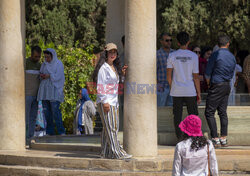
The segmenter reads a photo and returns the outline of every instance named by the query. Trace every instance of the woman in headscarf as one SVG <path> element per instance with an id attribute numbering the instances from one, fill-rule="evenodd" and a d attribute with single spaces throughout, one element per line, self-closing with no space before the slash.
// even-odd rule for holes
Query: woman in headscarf
<path id="1" fill-rule="evenodd" d="M 81 89 L 79 96 L 80 98 L 77 103 L 75 114 L 74 127 L 74 134 L 76 134 L 78 135 L 83 133 L 88 134 L 93 134 L 93 117 L 94 117 L 96 113 L 96 109 L 94 104 L 89 97 L 87 89 L 83 88 L 84 89 Z"/>
<path id="2" fill-rule="evenodd" d="M 54 49 L 49 48 L 44 51 L 44 54 L 45 60 L 41 67 L 40 72 L 41 81 L 37 97 L 38 101 L 42 100 L 43 109 L 44 113 L 47 123 L 46 134 L 50 135 L 54 135 L 55 134 L 54 127 L 54 121 L 59 135 L 64 135 L 65 133 L 65 129 L 63 125 L 62 119 L 62 115 L 60 109 L 60 103 L 64 101 L 64 96 L 63 91 L 65 79 L 64 74 L 64 68 L 63 63 L 59 60 L 58 60 L 56 52 Z"/>
<path id="3" fill-rule="evenodd" d="M 93 79 L 97 84 L 97 102 L 99 114 L 100 114 L 103 126 L 103 129 L 101 137 L 101 153 L 102 157 L 106 158 L 119 159 L 131 158 L 133 156 L 128 154 L 124 151 L 117 138 L 118 133 L 119 129 L 119 114 L 118 110 L 119 106 L 118 99 L 118 91 L 119 83 L 123 82 L 126 70 L 128 66 L 121 68 L 120 61 L 118 56 L 117 47 L 114 43 L 108 43 L 105 48 L 105 56 L 101 57 L 97 65 L 93 74 Z"/>

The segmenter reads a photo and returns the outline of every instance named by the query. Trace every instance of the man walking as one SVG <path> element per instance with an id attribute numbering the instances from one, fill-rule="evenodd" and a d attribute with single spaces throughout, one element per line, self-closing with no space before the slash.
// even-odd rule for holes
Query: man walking
<path id="1" fill-rule="evenodd" d="M 228 49 L 230 40 L 228 36 L 224 35 L 219 37 L 219 41 L 218 42 L 220 49 L 213 53 L 210 58 L 208 62 L 205 74 L 206 79 L 209 86 L 208 94 L 207 98 L 206 103 L 205 115 L 209 126 L 213 143 L 215 147 L 223 146 L 227 146 L 227 142 L 228 120 L 227 111 L 228 99 L 231 89 L 230 85 L 230 81 L 233 76 L 236 64 L 236 60 L 234 56 Z M 221 138 L 218 137 L 216 121 L 214 116 L 216 109 L 220 118 L 221 128 Z"/>
<path id="2" fill-rule="evenodd" d="M 175 50 L 171 49 L 172 38 L 171 38 L 170 34 L 166 33 L 162 33 L 160 37 L 160 41 L 162 46 L 157 52 L 157 82 L 158 86 L 157 93 L 157 106 L 171 106 L 172 104 L 172 98 L 170 95 L 170 89 L 169 85 L 167 81 L 167 70 L 166 72 L 167 61 L 169 54 Z"/>
<path id="3" fill-rule="evenodd" d="M 200 94 L 200 87 L 198 61 L 198 55 L 188 49 L 189 41 L 189 35 L 185 32 L 181 32 L 177 34 L 178 45 L 181 47 L 177 51 L 170 53 L 167 64 L 167 79 L 171 88 L 170 94 L 173 98 L 173 105 L 174 123 L 176 135 L 179 140 L 182 136 L 182 133 L 179 127 L 179 125 L 182 120 L 183 104 L 185 103 L 187 107 L 188 114 L 198 115 L 197 98 L 199 104 L 201 99 Z M 172 76 L 172 71 L 173 73 L 173 79 Z"/>
<path id="4" fill-rule="evenodd" d="M 31 50 L 31 57 L 27 59 L 26 60 L 26 65 L 25 82 L 25 86 L 26 114 L 26 139 L 27 139 L 31 138 L 34 134 L 36 120 L 38 107 L 37 96 L 37 94 L 39 86 L 39 72 L 41 65 L 39 62 L 40 61 L 41 53 L 41 48 L 38 46 L 34 46 Z"/>

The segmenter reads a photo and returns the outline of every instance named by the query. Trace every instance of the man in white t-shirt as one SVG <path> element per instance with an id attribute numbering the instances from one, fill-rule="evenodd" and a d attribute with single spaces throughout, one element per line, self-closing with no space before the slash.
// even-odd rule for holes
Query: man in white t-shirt
<path id="1" fill-rule="evenodd" d="M 189 35 L 185 32 L 181 32 L 177 34 L 178 46 L 179 44 L 180 48 L 174 52 L 170 53 L 167 63 L 167 79 L 170 86 L 171 87 L 170 94 L 173 98 L 173 106 L 174 122 L 176 135 L 179 140 L 182 136 L 182 133 L 178 127 L 182 119 L 183 104 L 185 103 L 187 107 L 188 114 L 198 115 L 198 110 L 197 103 L 199 104 L 201 100 L 200 92 L 199 69 L 198 56 L 192 51 L 188 50 L 188 46 L 190 42 L 189 39 Z"/>

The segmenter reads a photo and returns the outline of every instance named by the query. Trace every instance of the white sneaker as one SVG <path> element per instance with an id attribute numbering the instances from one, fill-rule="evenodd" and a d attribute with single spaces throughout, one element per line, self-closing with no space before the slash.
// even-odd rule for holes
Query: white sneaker
<path id="1" fill-rule="evenodd" d="M 119 159 L 123 160 L 121 159 L 128 159 L 132 158 L 132 155 L 128 154 L 125 155 L 119 158 Z"/>

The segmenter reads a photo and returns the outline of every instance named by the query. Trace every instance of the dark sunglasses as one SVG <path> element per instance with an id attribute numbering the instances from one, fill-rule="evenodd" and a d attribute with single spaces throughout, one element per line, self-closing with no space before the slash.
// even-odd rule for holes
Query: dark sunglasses
<path id="1" fill-rule="evenodd" d="M 200 54 L 202 52 L 198 51 L 193 51 L 197 54 Z"/>
<path id="2" fill-rule="evenodd" d="M 172 39 L 166 39 L 165 42 L 172 42 Z"/>

